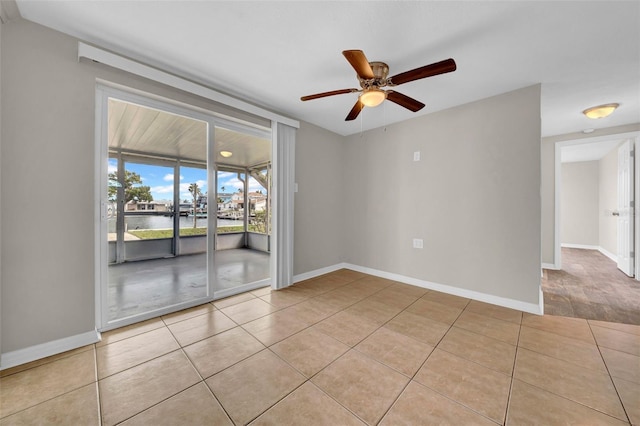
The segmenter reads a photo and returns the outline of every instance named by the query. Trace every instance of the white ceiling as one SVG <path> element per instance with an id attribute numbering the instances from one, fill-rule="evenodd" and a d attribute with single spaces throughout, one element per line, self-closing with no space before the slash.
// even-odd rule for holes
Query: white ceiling
<path id="1" fill-rule="evenodd" d="M 224 92 L 294 118 L 310 122 L 345 136 L 535 84 L 542 83 L 542 136 L 547 136 L 640 122 L 640 2 L 636 1 L 475 1 L 371 2 L 253 1 L 44 1 L 16 0 L 23 17 L 141 61 L 183 75 Z M 428 105 L 416 114 L 390 102 L 366 110 L 353 122 L 343 121 L 358 97 L 355 93 L 302 102 L 300 96 L 331 90 L 358 87 L 355 73 L 340 52 L 346 49 L 362 49 L 370 61 L 387 61 L 392 75 L 451 57 L 457 60 L 458 71 L 409 83 L 395 89 Z M 594 121 L 582 116 L 581 111 L 590 106 L 614 102 L 622 104 L 611 117 Z"/>
<path id="2" fill-rule="evenodd" d="M 614 140 L 609 140 L 597 142 L 585 143 L 575 145 L 565 146 L 561 148 L 561 163 L 573 162 L 594 161 L 599 160 L 608 154 L 623 141 L 615 138 Z"/>

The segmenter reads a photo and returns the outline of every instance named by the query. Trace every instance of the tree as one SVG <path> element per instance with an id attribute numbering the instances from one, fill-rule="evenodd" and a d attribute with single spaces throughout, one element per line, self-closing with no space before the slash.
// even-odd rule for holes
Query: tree
<path id="1" fill-rule="evenodd" d="M 188 189 L 191 194 L 193 198 L 193 210 L 194 216 L 193 223 L 193 227 L 196 228 L 197 224 L 197 203 L 198 197 L 202 195 L 202 193 L 197 183 L 194 183 L 190 184 Z"/>
<path id="2" fill-rule="evenodd" d="M 143 186 L 141 176 L 134 172 L 125 170 L 124 183 L 123 185 L 125 194 L 125 203 L 129 202 L 135 199 L 142 201 L 153 201 L 153 197 L 151 194 L 149 186 Z M 109 201 L 115 201 L 117 194 L 117 189 L 120 183 L 118 185 L 117 172 L 109 173 L 108 179 L 116 184 L 109 185 L 108 191 Z"/>

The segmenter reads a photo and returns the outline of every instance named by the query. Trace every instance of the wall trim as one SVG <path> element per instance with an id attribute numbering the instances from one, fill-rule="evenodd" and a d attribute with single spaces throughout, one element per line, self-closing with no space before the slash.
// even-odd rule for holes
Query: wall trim
<path id="1" fill-rule="evenodd" d="M 618 262 L 618 256 L 600 246 L 597 249 L 599 252 L 606 256 L 610 259 L 617 264 Z"/>
<path id="2" fill-rule="evenodd" d="M 0 370 L 6 369 L 44 358 L 81 347 L 99 342 L 101 339 L 100 333 L 96 330 L 91 331 L 36 345 L 10 352 L 3 353 L 0 358 Z"/>
<path id="3" fill-rule="evenodd" d="M 591 250 L 598 250 L 600 246 L 594 245 L 577 244 L 567 243 L 561 243 L 561 247 L 568 248 L 582 249 Z"/>
<path id="4" fill-rule="evenodd" d="M 467 298 L 513 309 L 538 315 L 543 315 L 544 309 L 542 286 L 539 286 L 539 303 L 530 303 L 460 288 L 418 279 L 401 275 L 347 263 L 340 263 L 334 265 L 294 276 L 294 281 L 297 282 L 315 277 L 341 269 L 349 269 L 378 277 L 392 280 L 419 287 Z"/>
<path id="5" fill-rule="evenodd" d="M 348 264 L 344 263 L 337 264 L 322 268 L 293 276 L 293 282 L 295 283 L 315 278 L 319 276 L 327 274 L 342 269 L 351 269 Z"/>
<path id="6" fill-rule="evenodd" d="M 618 256 L 615 254 L 610 252 L 601 246 L 591 245 L 574 244 L 566 243 L 562 243 L 561 246 L 567 248 L 583 249 L 592 250 L 596 250 L 607 257 L 613 261 L 617 264 L 618 260 Z"/>
<path id="7" fill-rule="evenodd" d="M 559 270 L 561 269 L 557 266 L 557 265 L 549 263 L 542 263 L 541 265 L 542 269 Z"/>

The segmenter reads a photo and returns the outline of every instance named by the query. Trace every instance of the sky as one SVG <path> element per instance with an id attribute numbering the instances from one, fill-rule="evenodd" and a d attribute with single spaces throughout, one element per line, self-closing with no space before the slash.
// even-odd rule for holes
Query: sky
<path id="1" fill-rule="evenodd" d="M 172 200 L 173 196 L 174 169 L 171 167 L 141 164 L 128 162 L 126 164 L 127 170 L 134 172 L 141 176 L 142 181 L 142 185 L 150 187 L 154 201 L 167 200 Z M 180 171 L 180 200 L 193 200 L 192 195 L 188 190 L 190 183 L 197 183 L 203 194 L 208 193 L 207 180 L 207 170 L 188 167 L 182 167 Z M 220 171 L 218 174 L 218 193 L 236 193 L 242 186 L 242 182 L 237 178 L 237 174 L 233 172 L 226 172 Z M 250 177 L 249 182 L 249 192 L 260 191 L 266 194 L 266 190 L 254 179 Z M 108 172 L 111 173 L 117 171 L 117 161 L 114 159 L 109 159 Z"/>

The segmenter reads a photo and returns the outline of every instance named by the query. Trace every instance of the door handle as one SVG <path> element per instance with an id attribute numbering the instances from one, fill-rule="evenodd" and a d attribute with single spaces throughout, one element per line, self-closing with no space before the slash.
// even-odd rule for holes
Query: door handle
<path id="1" fill-rule="evenodd" d="M 620 213 L 618 212 L 612 212 L 612 215 L 615 216 L 620 216 Z"/>

